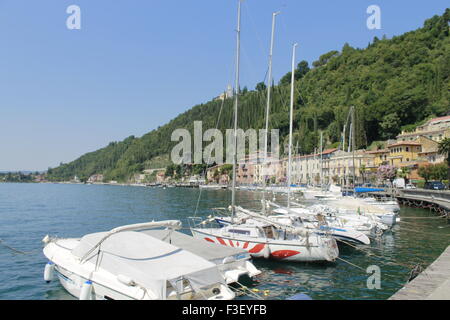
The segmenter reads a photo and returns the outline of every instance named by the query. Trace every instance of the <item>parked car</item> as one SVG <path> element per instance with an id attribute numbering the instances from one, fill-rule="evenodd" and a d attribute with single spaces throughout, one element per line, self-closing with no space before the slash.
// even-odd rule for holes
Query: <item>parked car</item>
<path id="1" fill-rule="evenodd" d="M 426 182 L 424 186 L 424 189 L 439 190 L 445 190 L 446 188 L 446 187 L 442 182 L 438 181 L 428 181 L 430 182 Z"/>
<path id="2" fill-rule="evenodd" d="M 405 189 L 416 189 L 416 186 L 414 184 L 408 183 L 407 185 L 406 183 Z"/>

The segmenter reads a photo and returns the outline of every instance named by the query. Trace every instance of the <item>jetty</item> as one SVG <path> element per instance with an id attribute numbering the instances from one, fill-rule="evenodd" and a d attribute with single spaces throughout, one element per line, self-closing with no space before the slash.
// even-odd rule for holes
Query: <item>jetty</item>
<path id="1" fill-rule="evenodd" d="M 398 190 L 395 195 L 400 205 L 403 205 L 425 209 L 432 211 L 443 217 L 446 216 L 448 220 L 450 217 L 450 191 L 444 191 L 421 189 L 405 189 L 403 190 Z"/>
<path id="2" fill-rule="evenodd" d="M 399 204 L 402 205 L 417 208 L 426 209 L 434 212 L 440 216 L 450 219 L 450 191 L 446 190 L 413 189 L 385 189 L 385 191 L 368 192 L 368 194 L 378 199 L 389 198 L 396 198 Z"/>
<path id="3" fill-rule="evenodd" d="M 407 284 L 395 294 L 388 299 L 391 300 L 450 300 L 450 247 L 449 245 L 440 256 L 429 266 L 415 278 Z"/>

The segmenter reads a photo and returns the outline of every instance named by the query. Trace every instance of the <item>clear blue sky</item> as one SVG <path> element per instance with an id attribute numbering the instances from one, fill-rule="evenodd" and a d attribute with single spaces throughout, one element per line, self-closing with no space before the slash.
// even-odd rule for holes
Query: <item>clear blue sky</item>
<path id="1" fill-rule="evenodd" d="M 233 82 L 236 14 L 237 2 L 233 0 L 154 0 L 148 1 L 66 0 L 0 0 L 0 170 L 44 170 L 75 159 L 81 155 L 132 135 L 139 136 L 161 125 L 195 105 L 209 100 L 224 90 L 227 84 Z M 243 5 L 242 20 L 242 61 L 241 86 L 252 88 L 263 79 L 266 73 L 272 11 L 282 10 L 282 15 L 278 16 L 277 35 L 274 52 L 274 75 L 276 83 L 290 68 L 291 43 L 299 42 L 298 60 L 315 61 L 318 56 L 331 50 L 340 50 L 345 42 L 355 47 L 364 47 L 376 36 L 381 37 L 385 34 L 390 37 L 421 27 L 424 20 L 436 14 L 442 14 L 448 5 L 448 1 L 374 0 L 310 1 L 290 0 L 246 0 Z M 382 30 L 370 30 L 366 27 L 367 7 L 373 4 L 381 6 Z M 66 8 L 74 3 L 81 8 L 81 30 L 67 30 L 66 25 Z"/>

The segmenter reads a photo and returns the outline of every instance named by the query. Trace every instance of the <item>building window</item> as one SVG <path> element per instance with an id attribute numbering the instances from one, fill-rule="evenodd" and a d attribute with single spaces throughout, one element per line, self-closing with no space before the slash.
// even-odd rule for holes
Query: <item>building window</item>
<path id="1" fill-rule="evenodd" d="M 409 152 L 409 147 L 406 147 L 406 152 Z"/>

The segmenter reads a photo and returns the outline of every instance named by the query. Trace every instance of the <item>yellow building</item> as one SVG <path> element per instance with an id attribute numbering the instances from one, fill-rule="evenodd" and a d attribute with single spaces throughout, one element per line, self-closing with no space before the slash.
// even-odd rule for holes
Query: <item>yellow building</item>
<path id="1" fill-rule="evenodd" d="M 402 163 L 406 163 L 414 161 L 419 158 L 419 154 L 422 150 L 422 146 L 421 143 L 413 141 L 408 142 L 406 141 L 401 141 L 387 146 L 389 153 L 386 157 L 389 165 L 398 166 Z"/>
<path id="2" fill-rule="evenodd" d="M 374 156 L 373 163 L 375 169 L 382 165 L 389 164 L 389 162 L 387 158 L 389 154 L 389 149 L 382 149 L 378 150 L 370 151 L 365 152 Z"/>

